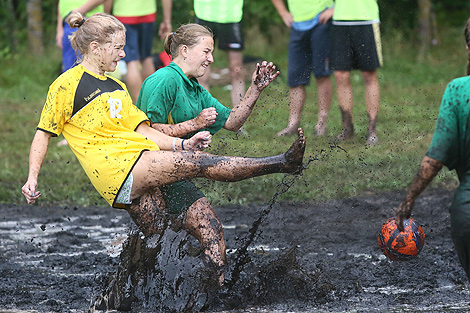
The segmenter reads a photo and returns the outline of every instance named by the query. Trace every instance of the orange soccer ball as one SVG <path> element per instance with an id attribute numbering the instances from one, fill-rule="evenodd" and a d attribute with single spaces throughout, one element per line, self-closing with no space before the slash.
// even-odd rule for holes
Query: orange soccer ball
<path id="1" fill-rule="evenodd" d="M 378 236 L 378 244 L 385 256 L 386 256 L 393 261 L 404 261 L 412 259 L 418 256 L 424 245 L 425 234 L 421 226 L 412 218 L 404 220 L 404 231 L 400 232 L 397 227 L 395 221 L 395 217 L 392 217 L 383 224 L 381 231 Z"/>

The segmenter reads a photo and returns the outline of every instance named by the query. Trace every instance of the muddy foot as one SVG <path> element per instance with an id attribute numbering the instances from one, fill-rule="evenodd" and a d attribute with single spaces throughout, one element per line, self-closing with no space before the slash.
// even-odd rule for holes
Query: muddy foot
<path id="1" fill-rule="evenodd" d="M 285 154 L 286 164 L 286 173 L 295 173 L 301 171 L 303 163 L 302 164 L 306 145 L 306 143 L 302 128 L 298 128 L 298 136 L 287 152 Z"/>

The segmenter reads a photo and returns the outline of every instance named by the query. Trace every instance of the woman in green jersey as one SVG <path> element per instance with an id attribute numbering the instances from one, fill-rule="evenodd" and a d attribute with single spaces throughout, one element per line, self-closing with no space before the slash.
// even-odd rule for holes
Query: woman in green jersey
<path id="1" fill-rule="evenodd" d="M 410 217 L 415 201 L 444 166 L 451 170 L 455 169 L 460 183 L 455 193 L 450 210 L 451 230 L 451 236 L 461 264 L 470 280 L 470 122 L 470 60 L 467 69 L 467 76 L 455 79 L 448 84 L 442 99 L 435 131 L 429 148 L 420 165 L 419 169 L 412 182 L 403 201 L 396 209 L 396 217 L 398 229 L 403 231 L 403 220 Z M 467 50 L 469 52 L 470 40 L 470 19 L 468 19 L 464 32 Z"/>
<path id="2" fill-rule="evenodd" d="M 211 30 L 198 24 L 188 24 L 180 26 L 177 31 L 168 35 L 165 41 L 165 51 L 172 57 L 172 62 L 167 66 L 157 71 L 145 80 L 136 105 L 147 114 L 152 123 L 152 127 L 168 135 L 186 138 L 199 131 L 208 131 L 213 134 L 222 128 L 232 131 L 236 131 L 240 129 L 252 111 L 256 102 L 264 88 L 268 86 L 279 74 L 274 65 L 265 61 L 258 65 L 252 76 L 252 82 L 243 99 L 231 109 L 223 105 L 198 83 L 197 79 L 205 74 L 208 67 L 213 61 L 214 40 Z M 190 181 L 186 181 L 161 188 L 168 211 L 174 214 L 186 214 L 186 224 L 200 241 L 203 246 L 207 247 L 206 252 L 215 263 L 221 266 L 225 265 L 225 243 L 221 224 L 209 201 L 199 189 Z"/>

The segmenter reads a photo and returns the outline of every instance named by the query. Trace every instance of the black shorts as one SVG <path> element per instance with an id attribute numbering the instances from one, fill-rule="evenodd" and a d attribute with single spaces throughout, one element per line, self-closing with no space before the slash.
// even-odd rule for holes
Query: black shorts
<path id="1" fill-rule="evenodd" d="M 244 49 L 244 37 L 242 27 L 242 22 L 234 23 L 221 23 L 211 22 L 200 19 L 196 17 L 195 23 L 205 26 L 211 29 L 214 35 L 214 40 L 218 41 L 217 47 L 221 50 L 231 50 L 240 51 Z"/>
<path id="2" fill-rule="evenodd" d="M 183 181 L 160 187 L 160 189 L 167 209 L 169 213 L 174 214 L 179 214 L 185 210 L 186 210 L 195 202 L 201 198 L 205 197 L 203 193 L 190 181 Z"/>
<path id="3" fill-rule="evenodd" d="M 330 65 L 333 70 L 344 71 L 348 71 L 356 69 L 363 71 L 373 71 L 381 67 L 383 62 L 382 57 L 380 32 L 378 23 L 374 24 L 356 25 L 333 25 L 331 31 L 332 36 L 331 41 Z"/>

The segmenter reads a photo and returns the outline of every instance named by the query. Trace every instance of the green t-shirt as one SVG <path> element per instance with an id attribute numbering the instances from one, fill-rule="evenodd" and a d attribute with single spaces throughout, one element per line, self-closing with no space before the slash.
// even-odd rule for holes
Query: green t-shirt
<path id="1" fill-rule="evenodd" d="M 201 130 L 206 130 L 213 134 L 222 128 L 230 114 L 231 110 L 223 105 L 198 83 L 197 78 L 188 79 L 179 66 L 172 62 L 169 65 L 158 70 L 146 79 L 143 84 L 136 104 L 138 108 L 145 112 L 150 120 L 154 123 L 169 124 L 177 124 L 195 118 L 204 108 L 214 107 L 218 113 L 216 122 L 207 128 Z M 186 136 L 188 138 L 195 133 L 191 133 Z"/>
<path id="2" fill-rule="evenodd" d="M 140 16 L 144 16 L 156 13 L 157 9 L 156 0 L 113 0 L 113 15 L 118 16 L 133 17 Z"/>
<path id="3" fill-rule="evenodd" d="M 470 94 L 468 91 L 470 88 L 470 77 L 466 77 L 458 78 L 449 83 L 443 96 L 437 122 L 436 127 L 430 147 L 426 155 L 441 162 L 451 170 L 456 169 L 460 181 L 470 170 Z"/>
<path id="4" fill-rule="evenodd" d="M 59 0 L 59 4 L 60 14 L 62 19 L 66 17 L 68 13 L 69 13 L 73 10 L 78 8 L 84 4 L 88 0 Z M 100 5 L 95 8 L 86 14 L 84 16 L 89 17 L 96 13 L 100 13 L 104 11 L 103 5 Z"/>
<path id="5" fill-rule="evenodd" d="M 379 10 L 377 0 L 335 0 L 335 8 L 333 17 L 333 21 L 372 21 L 379 22 Z"/>
<path id="6" fill-rule="evenodd" d="M 200 19 L 211 22 L 222 23 L 237 23 L 242 20 L 243 12 L 243 0 L 194 0 L 194 11 L 196 16 Z"/>
<path id="7" fill-rule="evenodd" d="M 328 7 L 330 7 L 334 4 L 334 0 L 287 0 L 289 11 L 292 15 L 295 22 L 299 22 L 311 20 Z"/>

